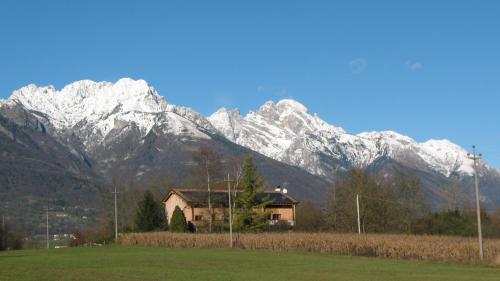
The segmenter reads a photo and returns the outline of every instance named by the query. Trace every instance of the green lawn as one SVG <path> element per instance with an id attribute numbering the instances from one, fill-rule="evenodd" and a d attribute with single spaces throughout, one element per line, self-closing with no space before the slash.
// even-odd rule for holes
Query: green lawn
<path id="1" fill-rule="evenodd" d="M 198 249 L 178 249 L 143 247 L 116 247 L 78 248 L 68 249 L 4 252 L 0 253 L 0 281 L 13 280 L 117 280 L 121 281 L 140 280 L 256 280 L 290 281 L 295 280 L 354 280 L 358 281 L 395 280 L 455 281 L 460 280 L 474 281 L 487 280 L 500 281 L 500 268 L 454 264 L 388 260 L 375 258 L 343 257 L 312 253 L 284 253 L 260 251 Z"/>

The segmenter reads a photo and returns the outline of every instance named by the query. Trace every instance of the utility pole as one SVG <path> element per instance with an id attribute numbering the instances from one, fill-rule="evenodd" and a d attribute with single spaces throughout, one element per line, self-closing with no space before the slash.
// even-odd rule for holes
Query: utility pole
<path id="1" fill-rule="evenodd" d="M 360 211 L 359 198 L 359 194 L 357 194 L 356 197 L 357 213 L 357 217 L 358 231 L 358 235 L 361 235 L 361 230 L 360 215 Z"/>
<path id="2" fill-rule="evenodd" d="M 47 202 L 46 213 L 46 248 L 48 249 L 50 248 L 49 241 L 49 206 Z"/>
<path id="3" fill-rule="evenodd" d="M 474 161 L 474 165 L 475 187 L 476 198 L 477 220 L 478 230 L 479 250 L 480 258 L 482 261 L 484 257 L 483 248 L 482 235 L 481 220 L 480 203 L 479 182 L 478 167 L 478 163 L 482 156 L 482 154 L 477 155 L 476 152 L 476 147 L 474 144 L 473 148 L 473 152 L 472 154 L 468 153 L 468 157 Z"/>
<path id="4" fill-rule="evenodd" d="M 212 231 L 212 221 L 213 217 L 212 213 L 211 196 L 210 182 L 209 161 L 207 158 L 205 164 L 206 165 L 207 181 L 208 199 L 209 217 L 209 233 L 213 232 Z"/>
<path id="5" fill-rule="evenodd" d="M 114 211 L 115 229 L 115 242 L 117 242 L 118 238 L 118 217 L 117 200 L 117 194 L 118 194 L 117 190 L 116 183 L 114 183 L 114 190 L 113 195 L 114 193 Z"/>
<path id="6" fill-rule="evenodd" d="M 228 189 L 228 199 L 229 217 L 229 221 L 230 239 L 230 248 L 233 248 L 233 240 L 232 221 L 232 213 L 231 194 L 231 188 L 230 181 L 230 177 L 229 173 L 227 177 Z"/>

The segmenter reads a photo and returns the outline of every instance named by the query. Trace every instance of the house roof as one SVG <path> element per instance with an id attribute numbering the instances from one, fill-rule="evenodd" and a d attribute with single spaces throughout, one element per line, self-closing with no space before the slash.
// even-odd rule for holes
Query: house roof
<path id="1" fill-rule="evenodd" d="M 171 195 L 176 194 L 178 195 L 191 205 L 196 206 L 207 206 L 208 194 L 207 190 L 197 189 L 173 189 L 161 202 L 165 202 L 169 199 Z M 267 199 L 271 201 L 270 206 L 281 206 L 294 205 L 299 203 L 299 202 L 287 194 L 277 191 L 269 191 L 267 190 L 257 196 L 257 200 L 260 201 Z M 215 205 L 219 205 L 228 206 L 228 196 L 227 191 L 216 190 L 211 192 L 211 202 Z M 238 191 L 239 194 L 243 191 Z"/>

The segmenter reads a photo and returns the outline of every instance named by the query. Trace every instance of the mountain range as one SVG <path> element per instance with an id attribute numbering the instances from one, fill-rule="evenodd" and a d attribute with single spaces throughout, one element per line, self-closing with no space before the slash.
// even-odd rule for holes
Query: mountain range
<path id="1" fill-rule="evenodd" d="M 190 108 L 170 104 L 147 81 L 124 78 L 115 83 L 84 80 L 72 83 L 57 91 L 53 86 L 41 87 L 29 85 L 13 92 L 9 99 L 0 100 L 0 183 L 0 191 L 8 204 L 18 205 L 18 210 L 41 208 L 43 201 L 56 198 L 61 206 L 73 206 L 74 218 L 91 217 L 102 187 L 110 184 L 112 177 L 145 188 L 150 185 L 167 181 L 171 185 L 184 185 L 193 167 L 192 155 L 202 146 L 212 147 L 226 160 L 252 155 L 269 186 L 287 183 L 289 191 L 300 200 L 322 201 L 334 178 L 354 167 L 385 175 L 395 171 L 416 174 L 421 178 L 429 196 L 438 196 L 439 187 L 451 181 L 458 181 L 468 188 L 472 183 L 473 163 L 463 148 L 447 140 L 430 140 L 421 144 L 409 137 L 391 131 L 351 134 L 339 127 L 329 124 L 295 100 L 287 99 L 276 102 L 268 101 L 257 110 L 242 116 L 238 109 L 220 109 L 207 118 Z M 500 171 L 480 160 L 479 166 L 484 203 L 492 206 L 500 204 Z"/>

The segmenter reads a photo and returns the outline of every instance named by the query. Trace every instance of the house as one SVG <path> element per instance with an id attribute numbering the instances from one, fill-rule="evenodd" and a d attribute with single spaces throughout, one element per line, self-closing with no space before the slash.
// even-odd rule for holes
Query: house
<path id="1" fill-rule="evenodd" d="M 209 218 L 208 201 L 208 191 L 200 189 L 174 189 L 166 195 L 162 201 L 165 206 L 165 210 L 167 217 L 168 223 L 170 223 L 171 217 L 176 206 L 183 210 L 186 220 L 197 226 L 207 223 Z M 259 195 L 260 200 L 269 199 L 271 203 L 268 204 L 263 211 L 270 212 L 270 224 L 275 224 L 279 222 L 285 222 L 293 226 L 295 223 L 295 209 L 298 202 L 285 192 L 279 190 L 273 191 L 265 191 Z M 222 223 L 228 216 L 228 191 L 215 190 L 211 192 L 211 203 L 213 211 L 213 224 Z M 238 191 L 235 196 L 242 192 Z"/>

